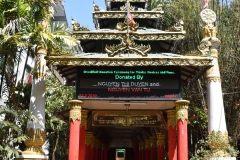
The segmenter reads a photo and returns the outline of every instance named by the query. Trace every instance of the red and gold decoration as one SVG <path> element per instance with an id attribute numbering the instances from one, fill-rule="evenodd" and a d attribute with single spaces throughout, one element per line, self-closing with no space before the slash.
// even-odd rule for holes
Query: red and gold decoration
<path id="1" fill-rule="evenodd" d="M 178 160 L 187 160 L 188 158 L 188 136 L 187 131 L 188 113 L 188 106 L 190 102 L 186 100 L 179 100 L 175 102 L 176 108 L 177 127 L 178 139 L 177 147 L 178 149 Z"/>
<path id="2" fill-rule="evenodd" d="M 168 130 L 168 153 L 169 159 L 173 160 L 177 160 L 177 138 L 176 121 L 176 111 L 174 110 L 168 110 L 166 111 L 167 113 L 168 122 L 167 120 Z"/>
<path id="3" fill-rule="evenodd" d="M 82 101 L 78 100 L 71 100 L 69 101 L 70 107 L 70 115 L 69 119 L 70 127 L 69 146 L 69 152 L 68 159 L 71 160 L 78 160 L 79 158 L 79 152 L 80 133 L 80 129 L 81 111 L 81 106 L 83 103 Z"/>
<path id="4" fill-rule="evenodd" d="M 86 141 L 85 143 L 86 139 L 86 127 L 88 114 L 88 110 L 81 110 L 81 117 L 80 132 L 80 140 L 79 144 L 80 142 L 79 151 L 79 160 L 85 160 L 86 147 L 85 145 Z"/>
<path id="5" fill-rule="evenodd" d="M 156 136 L 157 136 L 157 140 L 158 154 L 158 160 L 164 160 L 164 157 L 165 153 L 164 155 L 165 147 L 165 135 L 161 133 L 157 133 Z"/>

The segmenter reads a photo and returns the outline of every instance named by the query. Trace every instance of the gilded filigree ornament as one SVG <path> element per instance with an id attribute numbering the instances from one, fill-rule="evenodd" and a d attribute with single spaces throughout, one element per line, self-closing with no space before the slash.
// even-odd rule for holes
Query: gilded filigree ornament
<path id="1" fill-rule="evenodd" d="M 72 19 L 73 32 L 74 31 L 91 31 L 87 28 L 82 26 L 74 19 Z"/>
<path id="2" fill-rule="evenodd" d="M 70 122 L 72 120 L 73 122 L 77 120 L 81 121 L 81 105 L 83 102 L 79 100 L 71 100 L 68 102 L 70 105 L 70 114 L 69 118 Z"/>
<path id="3" fill-rule="evenodd" d="M 203 39 L 200 43 L 199 47 L 198 45 L 198 49 L 204 57 L 205 56 L 206 56 L 210 54 L 210 48 L 212 44 L 210 40 L 209 39 L 208 37 L 207 39 Z"/>
<path id="4" fill-rule="evenodd" d="M 126 16 L 126 11 L 105 11 L 107 12 L 101 11 L 94 11 L 93 13 L 93 17 L 96 19 L 106 19 L 121 18 L 125 18 Z M 162 11 L 132 11 L 131 14 L 132 17 L 134 18 L 147 19 L 145 18 L 150 19 L 155 19 L 162 18 L 164 12 Z"/>
<path id="5" fill-rule="evenodd" d="M 155 148 L 156 146 L 156 138 L 153 136 L 151 136 L 150 139 L 150 148 Z"/>
<path id="6" fill-rule="evenodd" d="M 125 52 L 126 51 L 130 51 L 134 53 L 138 54 L 142 56 L 147 56 L 147 53 L 150 52 L 151 48 L 151 46 L 149 45 L 145 46 L 141 44 L 141 45 L 136 44 L 128 35 L 127 37 L 125 37 L 121 38 L 121 43 L 117 45 L 108 46 L 108 45 L 105 46 L 105 50 L 107 53 L 109 57 L 114 57 L 114 56 Z"/>
<path id="7" fill-rule="evenodd" d="M 136 31 L 138 29 L 139 25 L 138 23 L 133 23 L 135 24 L 131 23 L 130 22 L 129 18 L 125 18 L 124 22 L 121 22 L 117 23 L 116 28 L 116 29 L 120 31 L 124 31 L 128 29 L 131 31 Z"/>
<path id="8" fill-rule="evenodd" d="M 201 11 L 200 16 L 202 20 L 203 24 L 204 22 L 204 28 L 203 26 L 202 32 L 203 38 L 212 37 L 216 37 L 217 32 L 217 28 L 215 27 L 213 23 L 216 21 L 216 16 L 215 12 L 209 9 L 205 9 Z"/>
<path id="9" fill-rule="evenodd" d="M 197 57 L 191 56 L 187 57 L 187 56 L 171 58 L 167 57 L 153 58 L 148 57 L 148 58 L 144 57 L 140 57 L 128 58 L 124 57 L 124 58 L 119 57 L 113 58 L 114 57 L 108 58 L 91 58 L 72 56 L 50 56 L 45 58 L 48 60 L 48 65 L 54 65 L 75 66 L 199 66 L 212 66 L 212 62 L 213 58 L 211 57 Z"/>
<path id="10" fill-rule="evenodd" d="M 147 32 L 147 30 L 144 34 L 136 31 L 131 33 L 131 37 L 133 40 L 144 41 L 150 41 L 169 40 L 181 40 L 185 38 L 185 31 L 181 32 L 160 32 L 162 31 L 156 32 Z M 91 32 L 80 32 L 76 31 L 74 32 L 73 33 L 73 37 L 79 40 L 118 40 L 122 38 L 122 37 L 126 35 L 126 31 L 120 31 L 116 32 L 116 31 L 100 32 L 95 32 L 97 33 Z"/>
<path id="11" fill-rule="evenodd" d="M 88 110 L 81 110 L 81 120 L 80 124 L 81 122 L 81 127 L 85 126 L 86 128 L 87 126 L 87 120 L 88 114 Z"/>
<path id="12" fill-rule="evenodd" d="M 150 147 L 150 139 L 145 139 L 145 144 L 144 142 L 145 146 L 145 149 L 149 149 Z"/>
<path id="13" fill-rule="evenodd" d="M 36 49 L 37 54 L 36 56 L 34 69 L 33 78 L 36 79 L 45 79 L 46 75 L 46 60 L 43 58 L 45 57 L 47 53 L 46 49 L 40 46 L 37 46 Z"/>
<path id="14" fill-rule="evenodd" d="M 156 134 L 157 138 L 157 146 L 160 147 L 164 147 L 165 145 L 165 135 L 161 133 L 158 133 Z"/>
<path id="15" fill-rule="evenodd" d="M 215 12 L 210 9 L 205 9 L 201 11 L 200 16 L 203 22 L 207 24 L 208 24 L 212 23 L 216 21 L 216 16 Z"/>
<path id="16" fill-rule="evenodd" d="M 25 132 L 25 133 L 29 138 L 24 142 L 26 146 L 26 148 L 24 152 L 23 151 L 23 155 L 45 155 L 45 154 L 42 149 L 42 145 L 45 143 L 46 139 L 46 132 L 45 130 L 37 129 L 36 130 L 32 128 L 28 129 L 28 127 Z"/>
<path id="17" fill-rule="evenodd" d="M 184 23 L 182 19 L 181 19 L 175 24 L 174 25 L 174 26 L 169 29 L 169 31 L 178 32 L 179 32 L 183 31 L 183 27 Z"/>
<path id="18" fill-rule="evenodd" d="M 211 24 L 207 24 L 203 27 L 202 32 L 203 38 L 214 37 L 216 37 L 217 31 L 217 29 L 213 24 L 209 23 Z"/>
<path id="19" fill-rule="evenodd" d="M 162 4 L 158 4 L 156 8 L 152 9 L 152 11 L 163 11 L 162 8 Z"/>
<path id="20" fill-rule="evenodd" d="M 105 11 L 103 9 L 94 3 L 93 4 L 93 10 L 96 11 Z"/>
<path id="21" fill-rule="evenodd" d="M 129 12 L 130 11 L 134 11 L 135 9 L 135 7 L 128 4 L 126 2 L 126 4 L 120 7 L 121 12 L 122 11 L 126 11 L 127 9 L 127 7 L 128 7 Z M 127 5 L 128 5 L 130 6 L 127 6 Z"/>
<path id="22" fill-rule="evenodd" d="M 221 83 L 221 79 L 220 76 L 207 76 L 207 81 L 208 83 L 215 82 L 216 83 L 217 82 Z"/>
<path id="23" fill-rule="evenodd" d="M 227 131 L 211 131 L 210 133 L 209 131 L 208 140 L 208 144 L 212 151 L 212 153 L 211 157 L 231 157 L 231 155 L 230 154 L 226 152 L 226 148 L 227 148 L 229 144 L 228 133 Z"/>
<path id="24" fill-rule="evenodd" d="M 171 125 L 172 128 L 176 127 L 176 111 L 174 110 L 169 110 L 165 111 L 167 112 L 167 124 L 169 128 Z"/>
<path id="25" fill-rule="evenodd" d="M 92 148 L 94 145 L 93 133 L 91 132 L 86 132 L 86 145 L 90 145 Z"/>
<path id="26" fill-rule="evenodd" d="M 179 120 L 181 120 L 184 124 L 185 120 L 188 120 L 188 106 L 190 102 L 186 100 L 179 100 L 175 102 L 176 108 L 176 118 L 177 122 Z"/>

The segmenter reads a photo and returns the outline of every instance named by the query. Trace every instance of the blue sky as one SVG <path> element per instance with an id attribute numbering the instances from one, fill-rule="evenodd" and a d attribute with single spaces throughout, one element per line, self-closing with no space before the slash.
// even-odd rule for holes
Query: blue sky
<path id="1" fill-rule="evenodd" d="M 93 0 L 65 0 L 64 3 L 65 10 L 68 22 L 69 27 L 71 27 L 71 18 L 77 19 L 76 20 L 77 22 L 84 26 L 89 28 L 90 30 L 94 30 L 95 28 L 93 22 L 92 14 L 93 8 Z M 106 9 L 105 4 L 105 0 L 94 0 L 95 4 L 105 10 Z"/>

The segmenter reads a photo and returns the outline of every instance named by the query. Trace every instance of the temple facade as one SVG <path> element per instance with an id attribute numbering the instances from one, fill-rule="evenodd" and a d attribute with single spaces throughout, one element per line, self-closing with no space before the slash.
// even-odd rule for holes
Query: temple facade
<path id="1" fill-rule="evenodd" d="M 55 66 L 57 71 L 66 79 L 66 85 L 76 85 L 76 98 L 69 101 L 70 110 L 59 113 L 59 117 L 68 122 L 70 126 L 69 149 L 69 160 L 162 160 L 166 159 L 173 160 L 188 160 L 188 133 L 187 129 L 189 101 L 183 98 L 181 87 L 198 79 L 201 75 L 206 73 L 208 84 L 209 130 L 210 135 L 225 138 L 227 144 L 227 135 L 222 96 L 220 77 L 217 58 L 220 42 L 216 37 L 216 28 L 212 25 L 216 18 L 215 13 L 208 9 L 202 11 L 201 16 L 205 25 L 203 29 L 203 39 L 199 46 L 199 52 L 191 56 L 176 54 L 181 44 L 181 40 L 185 37 L 184 24 L 181 20 L 167 30 L 160 30 L 161 23 L 164 13 L 160 4 L 157 8 L 151 9 L 151 0 L 106 0 L 106 11 L 93 3 L 93 19 L 96 29 L 91 31 L 81 25 L 73 19 L 73 36 L 80 41 L 80 54 L 58 56 L 54 55 L 46 56 L 47 65 Z M 39 83 L 39 92 L 31 92 L 39 97 L 39 107 L 44 109 L 44 100 L 43 96 L 45 70 L 37 70 L 45 67 L 36 66 L 36 77 L 34 81 Z M 42 143 L 44 140 L 44 128 L 29 123 L 29 134 L 37 135 Z M 43 159 L 45 158 L 39 146 L 33 146 L 34 139 L 30 139 L 27 155 L 32 151 Z M 44 56 L 44 50 L 39 50 L 39 65 L 45 66 Z M 35 104 L 30 104 L 34 112 Z M 212 143 L 212 149 L 216 148 L 216 144 Z M 44 116 L 40 122 L 44 123 Z"/>

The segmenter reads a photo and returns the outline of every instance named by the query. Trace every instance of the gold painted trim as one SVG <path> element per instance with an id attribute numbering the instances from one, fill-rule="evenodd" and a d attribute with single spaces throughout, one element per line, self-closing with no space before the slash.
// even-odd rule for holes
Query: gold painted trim
<path id="1" fill-rule="evenodd" d="M 70 105 L 70 112 L 69 121 L 71 121 L 72 119 L 73 122 L 77 120 L 81 121 L 81 106 L 83 103 L 82 101 L 78 100 L 71 100 L 68 102 Z"/>
<path id="2" fill-rule="evenodd" d="M 139 24 L 135 22 L 135 24 L 131 23 L 129 19 L 130 18 L 125 18 L 124 22 L 121 22 L 117 23 L 116 28 L 118 31 L 124 31 L 128 29 L 135 32 L 138 28 L 139 26 Z"/>
<path id="3" fill-rule="evenodd" d="M 227 131 L 221 132 L 223 131 L 211 131 L 210 133 L 209 131 L 208 139 L 208 143 L 209 147 L 213 150 L 221 150 L 225 149 L 228 145 L 229 144 L 228 133 Z"/>
<path id="4" fill-rule="evenodd" d="M 145 149 L 149 149 L 150 147 L 150 139 L 145 139 L 145 144 L 144 142 L 145 146 L 144 145 Z"/>
<path id="5" fill-rule="evenodd" d="M 221 83 L 221 79 L 220 76 L 208 76 L 207 79 L 208 84 L 209 83 L 213 82 L 217 82 Z"/>
<path id="6" fill-rule="evenodd" d="M 176 119 L 177 121 L 180 120 L 184 123 L 185 120 L 188 120 L 188 106 L 190 103 L 189 101 L 185 100 L 177 100 L 179 101 L 175 101 L 176 109 Z"/>
<path id="7" fill-rule="evenodd" d="M 208 140 L 208 144 L 212 152 L 211 153 L 211 157 L 231 157 L 231 156 L 226 150 L 229 144 L 228 132 L 226 131 L 211 131 L 210 133 L 209 131 Z"/>
<path id="8" fill-rule="evenodd" d="M 164 147 L 165 145 L 165 135 L 161 133 L 156 133 L 157 139 L 157 146 L 160 147 Z"/>
<path id="9" fill-rule="evenodd" d="M 110 18 L 108 19 L 121 18 L 125 18 L 126 16 L 126 11 L 104 11 L 106 12 L 102 11 L 94 11 L 93 14 L 93 18 L 98 19 L 106 19 Z M 162 17 L 164 13 L 164 11 L 131 11 L 131 16 L 134 18 L 146 19 L 144 18 L 153 19 L 162 18 Z"/>
<path id="10" fill-rule="evenodd" d="M 156 142 L 157 142 L 155 137 L 151 136 L 150 139 L 150 148 L 155 148 L 156 146 Z"/>
<path id="11" fill-rule="evenodd" d="M 171 125 L 172 128 L 176 127 L 176 110 L 167 110 L 166 113 L 167 111 L 167 116 L 168 120 L 167 118 L 167 124 L 169 128 Z"/>
<path id="12" fill-rule="evenodd" d="M 87 124 L 88 110 L 81 110 L 81 129 L 84 125 L 85 127 L 86 130 Z"/>
<path id="13" fill-rule="evenodd" d="M 45 57 L 47 53 L 46 49 L 40 46 L 37 46 L 36 49 L 36 54 L 37 52 L 36 56 L 34 69 L 33 78 L 34 79 L 45 79 L 46 75 L 46 60 L 43 58 Z"/>
<path id="14" fill-rule="evenodd" d="M 89 58 L 73 56 L 49 56 L 45 58 L 48 60 L 48 65 L 53 65 L 74 66 L 212 66 L 212 57 L 196 57 L 192 56 L 188 57 L 187 56 L 179 57 L 163 57 L 159 58 L 141 57 L 128 58 L 114 57 L 103 57 L 99 58 L 99 55 L 96 54 L 98 58 Z"/>
<path id="15" fill-rule="evenodd" d="M 38 129 L 34 130 L 33 128 L 29 128 L 28 130 L 28 127 L 25 131 L 25 133 L 29 138 L 24 142 L 26 146 L 26 147 L 22 154 L 25 155 L 45 155 L 44 151 L 42 150 L 42 146 L 45 142 L 46 140 L 46 131 L 44 130 Z"/>
<path id="16" fill-rule="evenodd" d="M 149 41 L 168 40 L 181 40 L 185 38 L 185 31 L 177 32 L 150 32 L 140 33 L 136 31 L 137 32 L 132 32 L 131 31 L 130 36 L 133 40 L 144 41 Z M 105 31 L 93 32 L 77 31 L 73 31 L 73 37 L 79 40 L 118 40 L 122 38 L 122 37 L 126 35 L 127 31 L 116 31 L 112 30 L 110 31 Z"/>
<path id="17" fill-rule="evenodd" d="M 86 132 L 86 142 L 85 140 L 86 146 L 91 145 L 89 146 L 93 147 L 93 133 L 91 132 Z"/>
<path id="18" fill-rule="evenodd" d="M 127 9 L 127 5 L 129 5 L 128 9 L 129 7 L 129 11 L 135 11 L 135 7 L 129 4 L 126 4 L 120 7 L 121 12 L 122 11 L 125 11 L 126 13 Z"/>
<path id="19" fill-rule="evenodd" d="M 109 57 L 114 57 L 116 55 L 123 53 L 128 50 L 129 51 L 140 55 L 144 57 L 144 56 L 146 57 L 148 53 L 149 52 L 151 51 L 151 47 L 150 45 L 146 45 L 146 46 L 141 44 L 141 45 L 136 44 L 133 39 L 129 38 L 129 36 L 121 38 L 121 43 L 117 45 L 114 45 L 116 44 L 109 46 L 111 45 L 106 45 L 105 47 L 105 51 L 107 52 Z"/>

